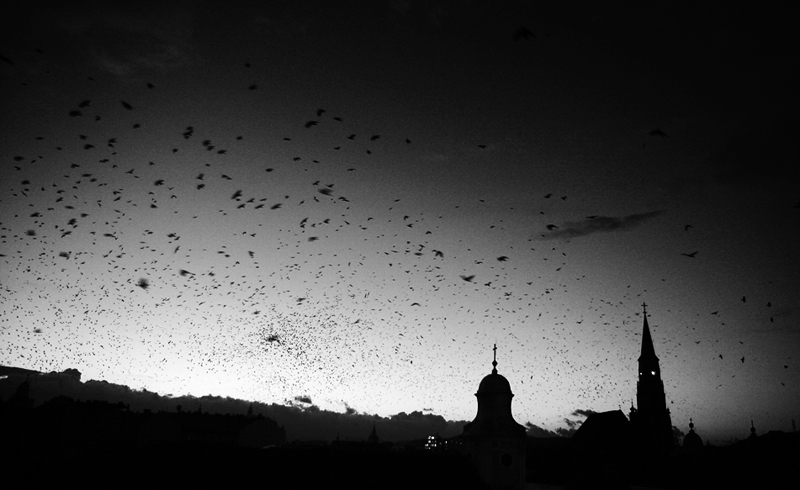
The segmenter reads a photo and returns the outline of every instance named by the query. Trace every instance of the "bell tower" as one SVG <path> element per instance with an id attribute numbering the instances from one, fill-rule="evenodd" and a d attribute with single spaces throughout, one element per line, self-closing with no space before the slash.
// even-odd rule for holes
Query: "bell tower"
<path id="1" fill-rule="evenodd" d="M 482 480 L 492 489 L 508 489 L 523 490 L 525 486 L 525 454 L 526 428 L 515 421 L 511 409 L 512 394 L 508 380 L 497 373 L 496 348 L 495 344 L 492 373 L 483 378 L 476 394 L 478 401 L 478 412 L 474 420 L 464 426 L 463 439 L 466 453 L 478 470 Z"/>
<path id="2" fill-rule="evenodd" d="M 630 419 L 638 449 L 652 453 L 666 453 L 672 450 L 674 443 L 670 413 L 667 407 L 665 393 L 658 359 L 655 353 L 646 311 L 646 304 L 643 303 L 643 331 L 640 357 L 638 359 L 637 408 L 631 407 Z"/>

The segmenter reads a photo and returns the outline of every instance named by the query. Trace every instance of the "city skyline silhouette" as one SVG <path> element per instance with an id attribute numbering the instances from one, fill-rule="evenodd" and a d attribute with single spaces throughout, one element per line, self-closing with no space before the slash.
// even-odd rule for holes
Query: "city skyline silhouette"
<path id="1" fill-rule="evenodd" d="M 800 400 L 800 374 L 797 370 L 800 264 L 797 246 L 800 197 L 793 174 L 797 60 L 789 18 L 779 6 L 746 12 L 707 5 L 690 7 L 592 4 L 369 2 L 340 5 L 314 1 L 285 4 L 211 1 L 200 4 L 172 4 L 23 6 L 3 23 L 0 62 L 0 365 L 46 373 L 80 372 L 80 380 L 62 377 L 75 393 L 115 390 L 152 394 L 156 410 L 174 410 L 173 399 L 233 399 L 238 414 L 250 403 L 333 420 L 359 417 L 388 439 L 381 424 L 403 413 L 412 426 L 452 428 L 475 417 L 475 384 L 487 374 L 492 345 L 515 395 L 511 415 L 532 434 L 573 434 L 591 413 L 628 412 L 638 391 L 644 302 L 672 426 L 687 434 L 691 418 L 703 440 L 719 445 L 747 437 L 752 419 L 760 432 L 792 430 Z M 40 386 L 63 379 L 44 376 Z"/>

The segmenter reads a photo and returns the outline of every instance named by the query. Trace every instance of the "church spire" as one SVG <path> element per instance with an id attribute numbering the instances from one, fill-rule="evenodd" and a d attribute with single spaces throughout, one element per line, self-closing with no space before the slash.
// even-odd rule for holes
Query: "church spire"
<path id="1" fill-rule="evenodd" d="M 493 348 L 494 354 L 494 358 L 492 364 L 493 365 L 492 374 L 497 374 L 496 365 L 497 367 L 496 354 L 497 349 L 496 347 L 496 343 L 495 343 Z"/>
<path id="2" fill-rule="evenodd" d="M 646 360 L 651 361 L 655 360 L 657 363 L 658 359 L 654 349 L 653 342 L 647 318 L 646 308 L 646 304 L 642 303 L 643 311 L 644 320 L 643 325 L 643 332 L 641 350 L 639 361 Z"/>
<path id="3" fill-rule="evenodd" d="M 667 451 L 674 445 L 674 439 L 671 432 L 671 421 L 669 411 L 667 407 L 665 393 L 658 360 L 654 348 L 647 317 L 646 304 L 643 303 L 643 332 L 641 348 L 641 354 L 638 360 L 637 405 L 636 410 L 631 409 L 631 418 L 640 448 L 646 451 Z"/>

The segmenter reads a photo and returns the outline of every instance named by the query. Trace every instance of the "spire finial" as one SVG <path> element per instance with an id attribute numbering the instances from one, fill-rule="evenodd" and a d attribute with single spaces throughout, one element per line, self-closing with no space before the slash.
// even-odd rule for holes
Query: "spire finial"
<path id="1" fill-rule="evenodd" d="M 494 358 L 492 363 L 493 367 L 492 374 L 497 374 L 496 365 L 497 367 L 496 354 L 497 348 L 495 343 L 493 348 L 494 354 Z"/>
<path id="2" fill-rule="evenodd" d="M 646 306 L 647 306 L 645 302 L 642 303 L 643 311 L 643 313 L 646 317 Z"/>
<path id="3" fill-rule="evenodd" d="M 690 421 L 689 426 L 690 430 L 693 430 L 694 426 L 692 418 L 690 416 Z"/>

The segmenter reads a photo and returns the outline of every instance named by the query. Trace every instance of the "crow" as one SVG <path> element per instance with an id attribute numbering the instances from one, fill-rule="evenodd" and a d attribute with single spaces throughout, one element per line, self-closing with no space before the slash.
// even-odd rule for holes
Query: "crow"
<path id="1" fill-rule="evenodd" d="M 516 42 L 522 39 L 529 41 L 531 38 L 536 39 L 536 37 L 534 33 L 524 26 L 520 26 L 515 32 L 512 37 L 512 41 Z"/>

